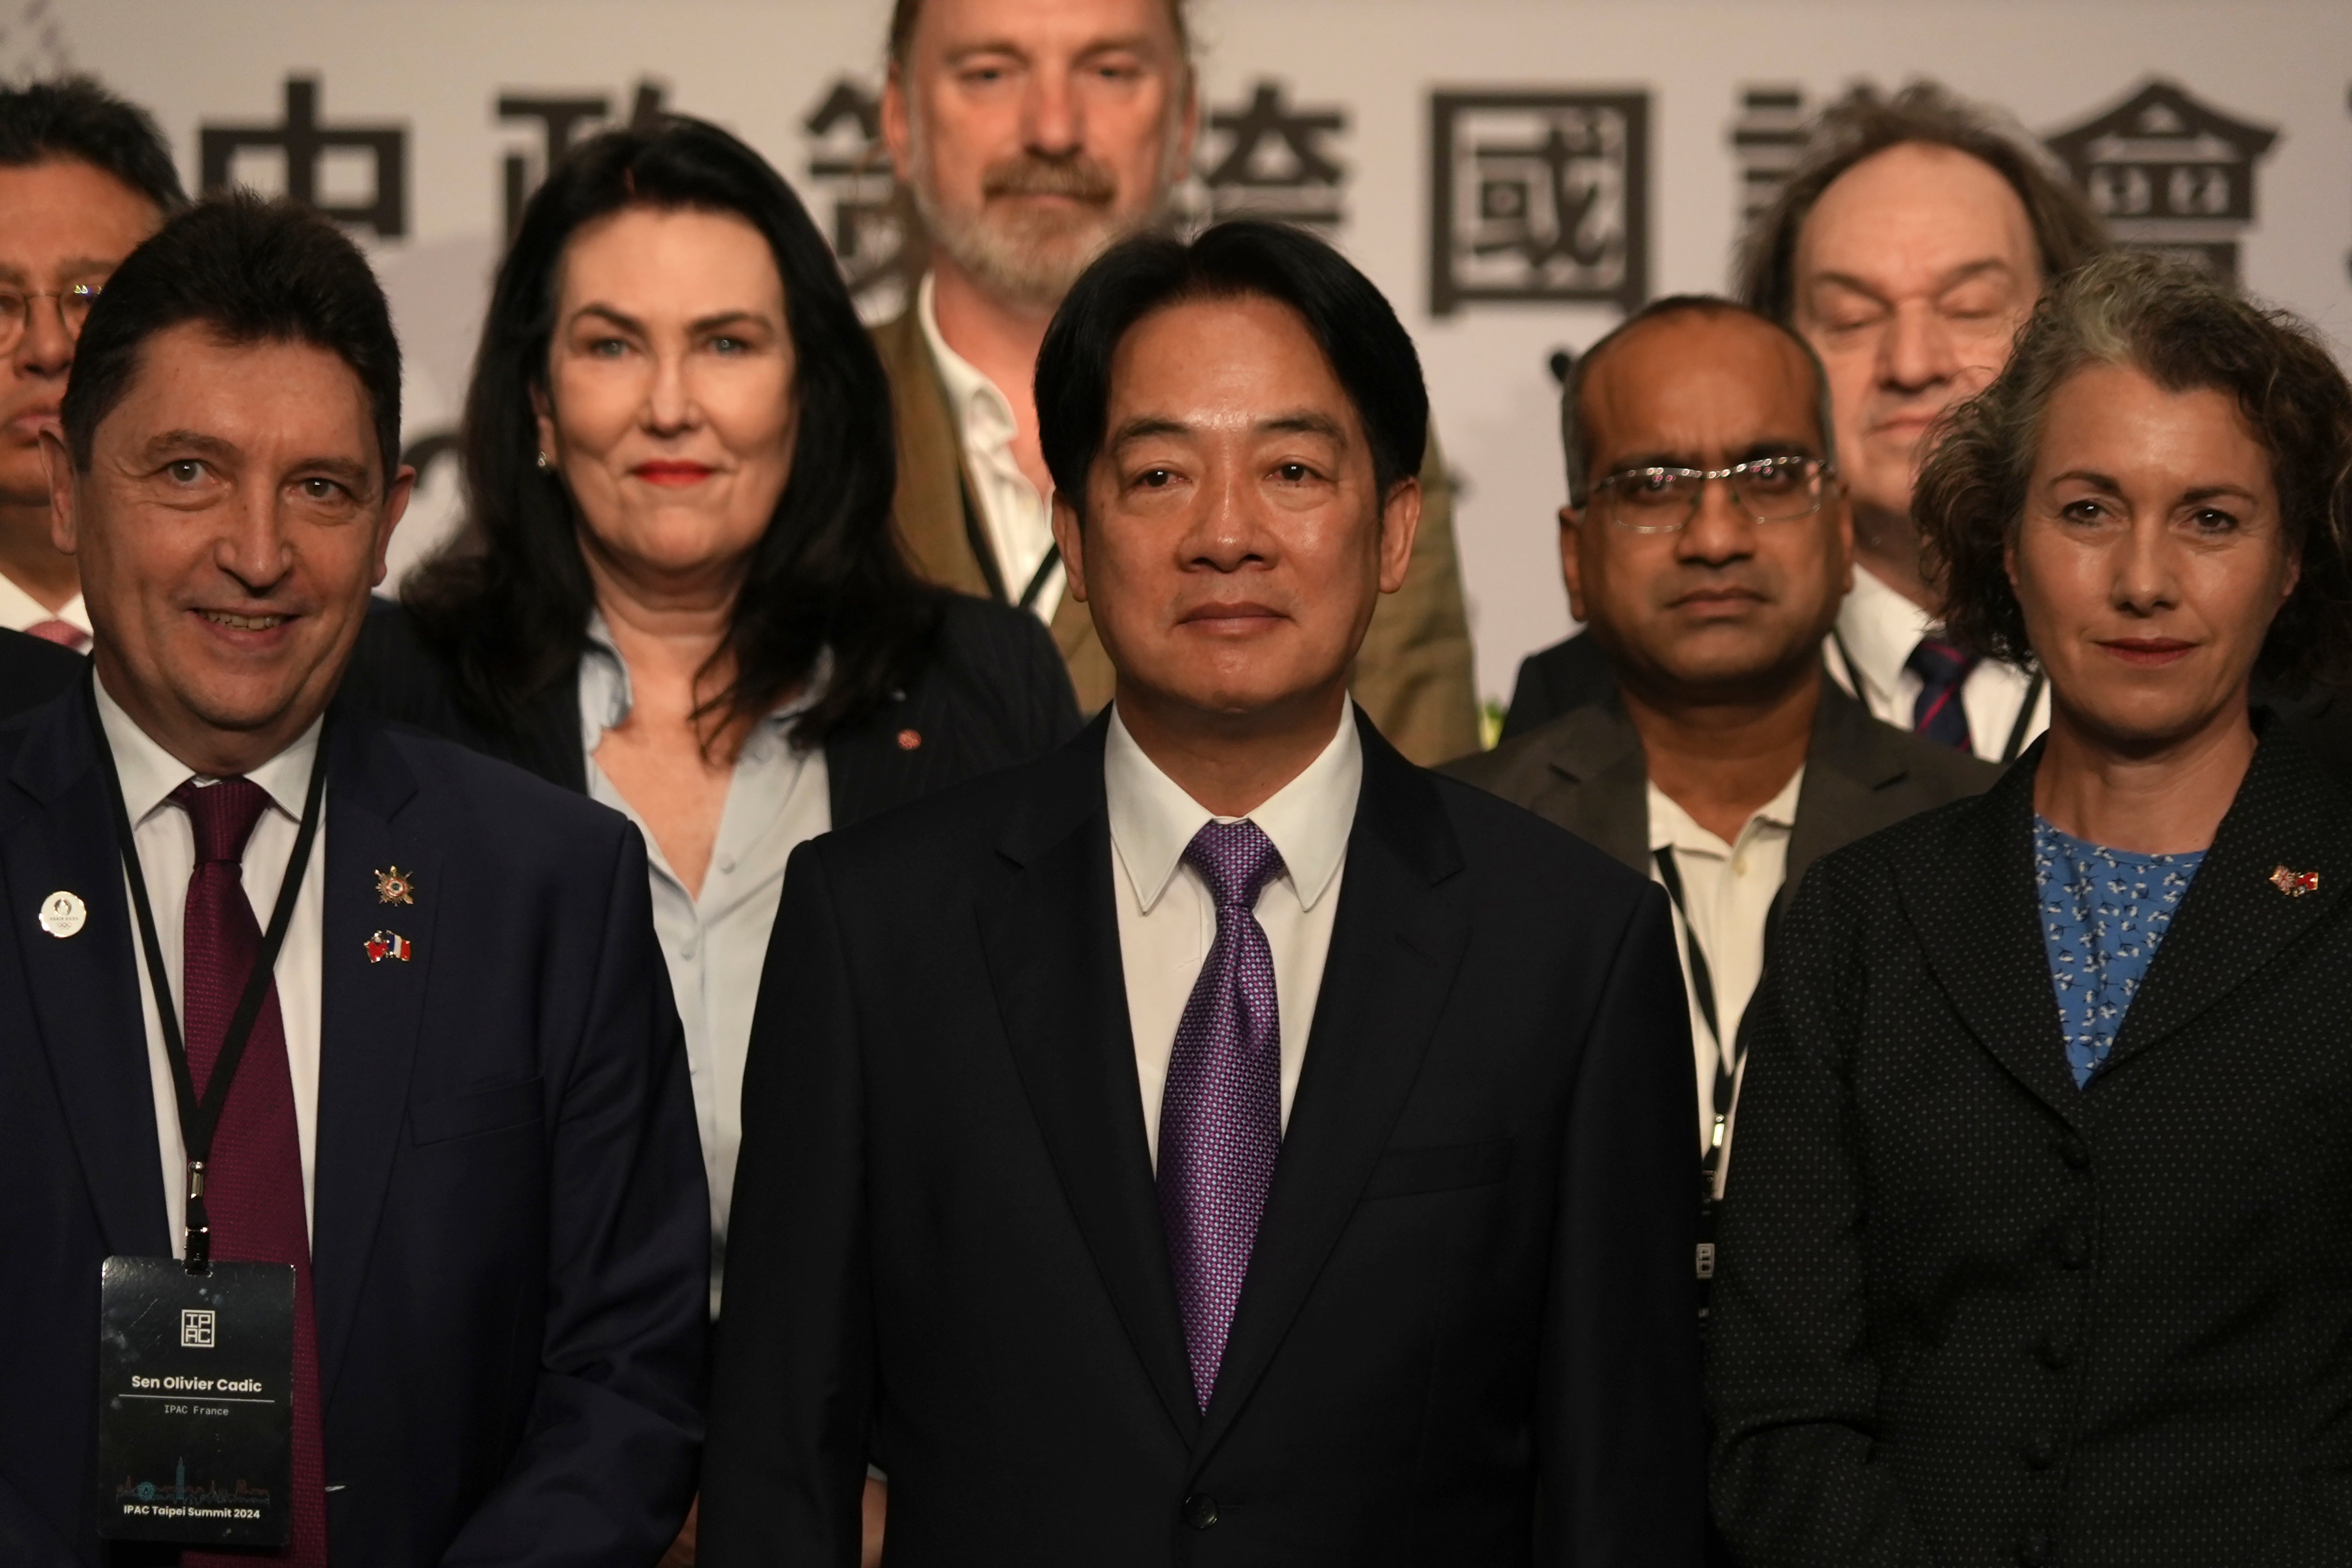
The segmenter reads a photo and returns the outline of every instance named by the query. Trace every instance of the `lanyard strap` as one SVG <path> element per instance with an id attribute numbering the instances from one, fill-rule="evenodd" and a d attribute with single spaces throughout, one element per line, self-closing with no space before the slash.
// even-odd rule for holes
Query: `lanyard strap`
<path id="1" fill-rule="evenodd" d="M 2004 765 L 2015 761 L 2026 742 L 2033 718 L 2046 687 L 2046 672 L 2037 665 L 2033 671 L 2021 706 L 2006 742 L 2000 761 Z"/>
<path id="2" fill-rule="evenodd" d="M 206 1273 L 209 1263 L 209 1226 L 204 1201 L 205 1178 L 214 1137 L 241 1058 L 273 981 L 275 963 L 286 937 L 314 845 L 325 783 L 329 720 L 322 723 L 297 837 L 262 944 L 223 1038 L 204 1097 L 195 1094 L 177 1009 L 171 993 L 156 923 L 117 768 L 99 712 L 94 668 L 84 695 L 107 784 L 118 847 L 131 893 L 147 970 L 173 1080 L 184 1147 L 188 1161 L 184 1258 L 189 1273 Z"/>
<path id="3" fill-rule="evenodd" d="M 1018 605 L 1024 610 L 1033 610 L 1039 596 L 1054 571 L 1060 563 L 1058 542 L 1050 545 L 1020 597 Z"/>
<path id="4" fill-rule="evenodd" d="M 1737 1083 L 1736 1041 L 1728 1048 L 1723 1039 L 1717 994 L 1711 970 L 1689 913 L 1682 882 L 1672 847 L 1662 845 L 1653 852 L 1661 880 L 1682 922 L 1691 973 L 1690 977 L 1703 1021 L 1717 1053 L 1711 1106 L 1712 1128 L 1708 1149 L 1703 1158 L 1703 1173 L 1710 1192 Z"/>

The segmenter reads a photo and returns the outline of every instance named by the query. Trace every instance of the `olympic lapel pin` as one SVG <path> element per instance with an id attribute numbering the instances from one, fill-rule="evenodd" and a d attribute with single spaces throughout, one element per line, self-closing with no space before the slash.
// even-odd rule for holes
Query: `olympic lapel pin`
<path id="1" fill-rule="evenodd" d="M 2299 897 L 2318 890 L 2319 874 L 2315 871 L 2294 871 L 2280 863 L 2267 879 L 2282 892 L 2292 898 Z"/>
<path id="2" fill-rule="evenodd" d="M 37 918 L 42 929 L 55 938 L 65 939 L 75 935 L 86 925 L 87 914 L 84 900 L 70 891 L 59 890 L 49 895 L 41 904 Z"/>
<path id="3" fill-rule="evenodd" d="M 396 933 L 379 930 L 364 944 L 370 963 L 379 963 L 388 957 L 402 963 L 407 963 L 412 957 L 413 946 L 409 940 Z"/>

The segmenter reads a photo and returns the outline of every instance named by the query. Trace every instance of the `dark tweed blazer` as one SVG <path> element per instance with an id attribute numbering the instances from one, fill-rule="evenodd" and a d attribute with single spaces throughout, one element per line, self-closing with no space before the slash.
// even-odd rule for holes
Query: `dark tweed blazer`
<path id="1" fill-rule="evenodd" d="M 1751 1047 L 1719 1252 L 1710 1365 L 1715 1514 L 1741 1563 L 1774 1568 L 1832 1564 L 2307 1565 L 2352 1563 L 2352 803 L 2298 739 L 2273 726 L 2164 941 L 2102 1073 L 2079 1090 L 2068 1072 L 2041 930 L 2030 840 L 2039 744 L 1991 791 L 1877 834 L 1820 862 L 1786 912 L 1750 1020 Z M 2292 897 L 2271 880 L 2278 866 L 2319 873 L 2317 892 Z"/>

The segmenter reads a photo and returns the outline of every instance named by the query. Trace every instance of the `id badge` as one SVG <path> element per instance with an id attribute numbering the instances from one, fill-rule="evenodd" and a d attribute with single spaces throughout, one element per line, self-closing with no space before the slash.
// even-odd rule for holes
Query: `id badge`
<path id="1" fill-rule="evenodd" d="M 173 1258 L 110 1257 L 103 1262 L 100 1333 L 99 1535 L 109 1540 L 170 1542 L 193 1545 L 283 1546 L 290 1538 L 291 1406 L 296 1271 L 287 1264 L 214 1262 L 205 1275 L 192 1275 Z"/>

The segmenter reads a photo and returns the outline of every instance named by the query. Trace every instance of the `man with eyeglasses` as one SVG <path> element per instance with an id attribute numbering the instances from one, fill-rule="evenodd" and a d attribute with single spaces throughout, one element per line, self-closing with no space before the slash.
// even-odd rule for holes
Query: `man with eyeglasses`
<path id="1" fill-rule="evenodd" d="M 86 653 L 92 635 L 73 557 L 58 550 L 51 539 L 49 486 L 41 447 L 42 431 L 55 430 L 82 321 L 117 264 L 187 203 L 169 150 L 151 116 L 82 76 L 0 89 L 0 626 Z M 34 656 L 11 646 L 0 658 L 0 674 Z"/>
<path id="2" fill-rule="evenodd" d="M 1570 374 L 1560 411 L 1570 502 L 1560 511 L 1562 562 L 1573 612 L 1608 668 L 1584 704 L 1446 770 L 1537 812 L 1661 882 L 1671 899 L 1692 1008 L 1703 1214 L 1721 1194 L 1739 1068 L 1741 1018 L 1762 966 L 1766 931 L 1780 892 L 1822 855 L 1917 812 L 1987 788 L 1998 770 L 1963 752 L 1881 722 L 1826 677 L 1821 647 L 1853 577 L 1853 525 L 1837 467 L 1826 378 L 1811 347 L 1789 329 L 1726 300 L 1685 295 L 1653 303 L 1595 345 Z M 1703 1289 L 1713 1263 L 1705 1229 L 1696 1265 Z"/>

